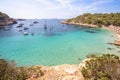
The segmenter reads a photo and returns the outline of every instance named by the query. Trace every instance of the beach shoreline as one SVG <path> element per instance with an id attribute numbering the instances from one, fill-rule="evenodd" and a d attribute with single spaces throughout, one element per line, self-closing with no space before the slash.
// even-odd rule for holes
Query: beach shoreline
<path id="1" fill-rule="evenodd" d="M 107 29 L 112 31 L 116 33 L 115 34 L 114 36 L 116 40 L 115 39 L 114 43 L 116 46 L 120 46 L 120 26 L 116 27 L 118 26 L 109 25 L 109 26 L 102 25 L 101 28 Z M 98 28 L 98 26 L 93 24 L 89 24 L 85 23 L 86 24 L 82 23 L 78 23 L 72 22 L 63 21 L 60 23 L 65 24 L 76 25 L 89 27 L 92 28 Z"/>

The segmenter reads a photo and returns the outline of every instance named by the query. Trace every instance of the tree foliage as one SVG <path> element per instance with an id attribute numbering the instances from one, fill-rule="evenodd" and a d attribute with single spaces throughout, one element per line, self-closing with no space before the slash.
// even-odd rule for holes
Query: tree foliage
<path id="1" fill-rule="evenodd" d="M 8 18 L 10 17 L 6 14 L 1 12 L 0 13 L 0 22 L 2 19 L 2 21 L 7 19 Z"/>
<path id="2" fill-rule="evenodd" d="M 78 23 L 82 22 L 80 23 L 85 23 L 97 25 L 100 27 L 103 25 L 110 26 L 108 25 L 120 26 L 120 13 L 116 13 L 106 14 L 108 13 L 102 14 L 103 13 L 99 14 L 93 14 L 87 13 L 82 15 L 75 17 L 77 18 L 68 19 L 67 22 L 73 22 Z"/>

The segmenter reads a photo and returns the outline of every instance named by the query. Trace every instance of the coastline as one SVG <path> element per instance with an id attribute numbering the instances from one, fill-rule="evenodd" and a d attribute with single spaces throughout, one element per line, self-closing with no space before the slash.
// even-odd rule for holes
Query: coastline
<path id="1" fill-rule="evenodd" d="M 82 74 L 82 72 L 81 72 L 83 67 L 85 67 L 86 61 L 92 60 L 90 59 L 92 58 L 88 58 L 84 59 L 80 64 L 75 64 L 71 65 L 69 64 L 65 64 L 54 66 L 42 66 L 38 65 L 38 66 L 25 67 L 26 70 L 28 70 L 29 74 L 28 73 L 29 77 L 25 80 L 75 80 L 73 79 L 78 80 L 85 80 Z"/>
<path id="2" fill-rule="evenodd" d="M 81 23 L 69 22 L 65 21 L 61 21 L 62 24 L 67 24 L 74 25 L 85 26 L 93 28 L 97 28 L 97 25 L 90 24 L 84 23 L 86 24 Z"/>
<path id="3" fill-rule="evenodd" d="M 85 67 L 86 61 L 88 61 L 92 59 L 89 58 L 85 59 L 81 62 L 78 64 L 69 65 L 71 64 L 65 64 L 53 66 L 40 66 L 42 65 L 34 66 L 30 66 L 26 67 L 25 66 L 26 70 L 28 70 L 30 77 L 25 80 L 85 80 L 85 78 L 83 76 L 82 72 L 81 72 L 83 67 Z M 116 40 L 120 40 L 120 35 L 119 31 L 120 33 L 120 28 L 116 28 L 116 27 L 111 25 L 109 26 L 108 27 L 103 25 L 102 28 L 114 31 L 115 32 L 115 36 Z M 97 28 L 97 26 L 95 25 L 83 24 L 79 23 L 81 24 L 77 23 L 78 24 L 72 23 L 62 23 L 65 24 L 80 25 L 85 26 L 87 25 L 88 27 Z"/>
<path id="4" fill-rule="evenodd" d="M 120 46 L 120 25 L 119 27 L 111 25 L 108 26 L 102 25 L 101 28 L 107 29 L 115 32 L 115 36 L 114 34 L 116 40 L 115 40 L 113 44 L 117 46 Z M 93 24 L 89 24 L 85 23 L 86 24 L 82 23 L 78 23 L 72 22 L 63 21 L 60 23 L 65 24 L 76 25 L 89 27 L 92 28 L 97 28 L 98 26 Z"/>
<path id="5" fill-rule="evenodd" d="M 7 18 L 6 21 L 0 21 L 0 27 L 2 26 L 13 25 L 11 24 L 16 24 L 17 22 L 15 19 L 11 18 Z"/>
<path id="6" fill-rule="evenodd" d="M 17 22 L 17 20 L 8 16 L 8 15 L 2 12 L 0 12 L 0 28 L 4 28 L 9 25 L 16 24 Z"/>

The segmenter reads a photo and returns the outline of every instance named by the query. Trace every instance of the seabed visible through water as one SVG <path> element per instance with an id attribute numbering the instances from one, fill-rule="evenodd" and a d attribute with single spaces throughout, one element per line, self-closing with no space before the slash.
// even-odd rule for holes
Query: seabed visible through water
<path id="1" fill-rule="evenodd" d="M 109 42 L 113 42 L 115 38 L 113 37 L 114 33 L 114 32 L 108 30 L 97 28 L 96 29 L 83 27 L 79 26 L 69 25 L 66 24 L 64 25 L 58 22 L 62 21 L 58 19 L 48 19 L 50 20 L 46 20 L 47 27 L 46 31 L 44 28 L 45 20 L 32 20 L 18 21 L 18 24 L 13 25 L 9 26 L 10 28 L 10 30 L 6 31 L 0 30 L 0 57 L 9 60 L 15 60 L 18 66 L 40 65 L 45 65 L 49 66 L 50 65 L 69 64 L 75 64 L 80 63 L 80 61 L 84 59 L 88 54 L 95 53 L 112 53 L 119 54 L 120 48 L 113 45 L 107 44 Z M 24 24 L 22 28 L 17 28 L 17 25 L 21 23 Z M 30 26 L 31 22 L 32 21 L 36 21 L 39 22 L 32 25 L 34 26 Z M 25 31 L 28 32 L 28 35 L 24 36 L 23 34 Z M 23 27 L 27 27 L 30 28 L 27 30 L 23 30 Z M 34 33 L 34 35 L 30 35 L 33 33 Z M 51 30 L 49 29 L 54 28 Z M 111 50 L 109 49 L 110 47 L 111 49 Z"/>

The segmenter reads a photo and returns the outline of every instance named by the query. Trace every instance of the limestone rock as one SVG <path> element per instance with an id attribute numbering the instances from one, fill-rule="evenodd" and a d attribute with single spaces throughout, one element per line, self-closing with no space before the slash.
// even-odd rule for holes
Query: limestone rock
<path id="1" fill-rule="evenodd" d="M 117 46 L 120 46 L 120 40 L 115 40 L 114 44 Z"/>

